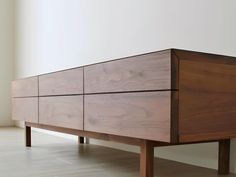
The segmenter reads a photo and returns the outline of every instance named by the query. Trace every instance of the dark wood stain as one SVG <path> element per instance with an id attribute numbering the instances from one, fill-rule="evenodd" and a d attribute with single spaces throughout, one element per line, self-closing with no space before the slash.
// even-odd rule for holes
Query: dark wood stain
<path id="1" fill-rule="evenodd" d="M 31 147 L 31 127 L 30 126 L 26 126 L 25 129 L 25 143 L 26 147 Z"/>
<path id="2" fill-rule="evenodd" d="M 171 132 L 171 142 L 174 143 L 178 143 L 179 141 L 179 91 L 172 91 L 171 94 L 171 113 L 170 111 L 171 117 L 171 128 L 170 126 Z M 173 50 L 171 50 L 171 80 L 172 88 L 177 88 L 175 89 L 179 90 L 179 60 L 177 56 Z"/>
<path id="3" fill-rule="evenodd" d="M 39 76 L 39 94 L 40 96 L 51 95 L 62 95 L 79 94 L 83 94 L 83 68 L 78 68 L 76 69 L 68 70 L 61 72 L 57 72 L 50 74 Z"/>
<path id="4" fill-rule="evenodd" d="M 222 175 L 226 175 L 229 174 L 230 168 L 230 139 L 226 139 L 224 140 L 220 140 L 219 142 L 219 146 L 218 163 L 218 174 Z"/>
<path id="5" fill-rule="evenodd" d="M 236 111 L 235 107 L 236 103 L 236 65 L 222 64 L 216 63 L 212 61 L 201 62 L 194 60 L 180 60 L 179 103 L 179 127 L 180 141 L 185 141 L 208 140 L 222 138 L 216 136 L 220 134 L 226 137 L 233 137 L 236 133 Z"/>
<path id="6" fill-rule="evenodd" d="M 37 77 L 32 77 L 24 79 L 23 79 L 12 81 L 12 97 L 29 97 L 38 96 L 38 77 L 36 76 Z"/>
<path id="7" fill-rule="evenodd" d="M 132 93 L 108 94 L 89 95 L 85 95 L 84 116 L 84 129 L 87 131 L 91 131 L 111 134 L 123 136 L 128 136 L 138 138 L 168 142 L 170 142 L 170 108 L 171 92 L 167 91 L 161 92 L 154 92 Z"/>
<path id="8" fill-rule="evenodd" d="M 158 52 L 140 56 L 136 57 L 131 57 L 125 60 L 119 60 L 110 62 L 106 62 L 99 64 L 88 66 L 84 68 L 84 78 L 85 76 L 84 85 L 85 93 L 118 92 L 130 91 L 155 90 L 162 90 L 171 89 L 171 55 L 169 49 L 168 51 Z"/>
<path id="9" fill-rule="evenodd" d="M 12 119 L 14 120 L 27 121 L 35 123 L 38 123 L 38 97 L 30 97 L 26 98 L 12 98 Z"/>
<path id="10" fill-rule="evenodd" d="M 143 143 L 141 145 L 140 150 L 141 148 L 140 159 L 140 177 L 153 177 L 153 170 L 154 154 L 154 148 L 152 142 L 148 141 L 143 141 Z"/>
<path id="11" fill-rule="evenodd" d="M 218 170 L 219 174 L 229 174 L 230 139 L 236 137 L 236 57 L 218 55 L 174 49 L 170 49 L 162 51 L 156 52 L 99 63 L 19 80 L 12 82 L 12 92 L 13 120 L 26 120 L 26 146 L 31 146 L 31 140 L 30 127 L 34 127 L 78 135 L 81 143 L 84 143 L 84 137 L 88 137 L 140 146 L 141 150 L 140 163 L 140 177 L 153 177 L 153 151 L 155 147 L 211 142 L 219 141 L 219 165 Z"/>
<path id="12" fill-rule="evenodd" d="M 83 96 L 79 95 L 80 96 L 67 96 L 47 97 L 40 97 L 39 100 L 39 108 L 40 106 L 39 113 L 39 123 L 49 125 L 62 126 L 60 127 L 72 128 L 76 129 L 83 130 Z"/>

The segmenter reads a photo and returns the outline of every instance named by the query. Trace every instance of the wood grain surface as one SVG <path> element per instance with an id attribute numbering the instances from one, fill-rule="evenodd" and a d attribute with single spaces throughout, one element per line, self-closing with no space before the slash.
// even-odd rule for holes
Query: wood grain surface
<path id="1" fill-rule="evenodd" d="M 88 66 L 84 68 L 84 84 L 85 93 L 115 92 L 131 91 L 150 90 L 162 90 L 171 89 L 171 53 L 169 49 L 165 51 L 157 52 L 144 55 L 141 55 L 119 60 L 112 61 Z"/>
<path id="2" fill-rule="evenodd" d="M 38 96 L 38 77 L 36 76 L 37 77 L 33 77 L 22 79 L 16 80 L 12 82 L 12 97 L 25 97 L 34 96 Z"/>
<path id="3" fill-rule="evenodd" d="M 220 140 L 219 142 L 218 163 L 218 174 L 221 175 L 228 175 L 230 172 L 230 143 L 231 145 L 230 139 L 226 139 L 224 140 Z"/>
<path id="4" fill-rule="evenodd" d="M 26 98 L 12 98 L 12 119 L 15 120 L 27 121 L 29 122 L 38 123 L 38 97 L 30 97 Z"/>
<path id="5" fill-rule="evenodd" d="M 153 168 L 154 164 L 153 166 L 154 160 L 154 148 L 152 144 L 152 142 L 146 141 L 145 141 L 141 144 L 140 148 L 141 152 L 140 153 L 140 177 L 152 177 L 154 176 L 153 172 L 154 170 Z"/>
<path id="6" fill-rule="evenodd" d="M 40 97 L 39 100 L 39 123 L 48 125 L 52 125 L 62 127 L 71 128 L 76 129 L 83 130 L 83 96 L 57 96 L 55 97 Z"/>
<path id="7" fill-rule="evenodd" d="M 130 137 L 152 140 L 170 142 L 170 107 L 171 91 L 163 91 L 161 92 L 152 92 L 130 93 L 108 94 L 103 94 L 85 95 L 84 106 L 84 129 L 87 131 L 91 131 Z"/>
<path id="8" fill-rule="evenodd" d="M 72 69 L 43 75 L 39 76 L 39 94 L 40 96 L 49 95 L 60 95 L 79 94 L 83 94 L 83 68 L 75 68 L 77 69 Z"/>
<path id="9" fill-rule="evenodd" d="M 91 138 L 103 140 L 107 141 L 111 141 L 133 145 L 140 146 L 143 142 L 143 140 L 142 139 L 127 137 L 115 135 L 108 134 L 95 132 L 79 130 L 69 128 L 53 126 L 51 125 L 38 124 L 38 123 L 25 122 L 25 124 L 26 126 L 38 128 L 53 131 L 69 134 Z"/>
<path id="10" fill-rule="evenodd" d="M 236 65 L 229 59 L 228 64 L 224 57 L 222 60 L 217 56 L 215 61 L 213 55 L 199 54 L 193 54 L 192 59 L 190 55 L 184 55 L 185 58 L 181 59 L 181 54 L 180 57 L 179 100 L 179 127 L 180 141 L 183 142 L 189 141 L 208 140 L 235 137 L 236 135 Z M 196 57 L 200 57 L 198 61 Z M 191 58 L 186 58 L 187 56 Z"/>
<path id="11" fill-rule="evenodd" d="M 26 126 L 25 129 L 25 143 L 26 147 L 31 147 L 31 127 Z"/>

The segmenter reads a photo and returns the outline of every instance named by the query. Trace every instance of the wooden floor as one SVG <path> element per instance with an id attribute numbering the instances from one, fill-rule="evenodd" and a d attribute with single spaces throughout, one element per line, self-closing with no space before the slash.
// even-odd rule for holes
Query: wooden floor
<path id="1" fill-rule="evenodd" d="M 0 128 L 0 176 L 3 177 L 139 177 L 139 155 L 136 154 L 99 146 L 95 145 L 78 145 L 73 141 L 36 132 L 33 132 L 32 137 L 33 148 L 28 148 L 24 147 L 24 133 L 23 129 L 15 128 Z M 160 159 L 155 159 L 155 177 L 217 177 L 217 171 L 193 166 L 166 160 Z M 229 175 L 226 177 L 236 177 L 236 175 Z"/>

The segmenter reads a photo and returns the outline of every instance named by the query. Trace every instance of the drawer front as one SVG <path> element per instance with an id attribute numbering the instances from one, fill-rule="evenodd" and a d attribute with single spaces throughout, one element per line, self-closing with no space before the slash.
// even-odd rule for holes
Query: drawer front
<path id="1" fill-rule="evenodd" d="M 77 94 L 82 94 L 83 92 L 83 69 L 81 68 L 75 68 L 77 69 L 72 69 L 53 73 L 39 76 L 39 94 L 40 96 L 47 95 L 58 95 Z"/>
<path id="2" fill-rule="evenodd" d="M 25 97 L 34 96 L 38 96 L 38 77 L 32 77 L 30 78 L 22 79 L 13 81 L 12 84 L 12 97 Z"/>
<path id="3" fill-rule="evenodd" d="M 130 137 L 153 140 L 168 142 L 170 142 L 170 106 L 171 92 L 167 91 L 161 92 L 145 92 L 129 93 L 107 94 L 101 94 L 85 95 L 84 120 L 84 129 L 87 131 L 91 131 Z"/>
<path id="4" fill-rule="evenodd" d="M 26 122 L 38 123 L 38 98 L 36 97 L 31 97 L 29 98 L 12 98 L 12 119 L 15 120 L 28 121 Z"/>
<path id="5" fill-rule="evenodd" d="M 161 52 L 153 53 L 127 58 L 128 59 L 117 60 L 88 66 L 84 68 L 84 78 L 85 76 L 84 85 L 85 93 L 114 92 L 149 90 L 154 90 L 171 89 L 171 62 L 170 51 L 163 51 Z"/>
<path id="6" fill-rule="evenodd" d="M 39 100 L 39 123 L 42 124 L 55 126 L 69 128 L 83 130 L 83 96 L 57 96 L 55 97 L 40 97 Z"/>

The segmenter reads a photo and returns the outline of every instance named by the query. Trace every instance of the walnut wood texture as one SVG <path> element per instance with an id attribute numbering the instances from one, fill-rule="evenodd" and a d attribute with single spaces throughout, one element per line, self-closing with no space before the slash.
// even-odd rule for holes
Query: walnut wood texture
<path id="1" fill-rule="evenodd" d="M 170 111 L 171 117 L 171 142 L 174 143 L 178 143 L 179 141 L 179 120 L 179 94 L 178 90 L 179 86 L 179 60 L 174 51 L 175 50 L 171 50 L 171 82 L 172 88 L 176 88 L 177 91 L 172 91 L 171 94 L 171 113 Z"/>
<path id="2" fill-rule="evenodd" d="M 13 82 L 13 97 L 30 97 L 36 94 L 30 94 L 30 89 L 34 88 L 35 92 L 40 91 L 43 97 L 54 96 L 56 101 L 58 95 L 71 95 L 75 96 L 79 94 L 87 99 L 85 113 L 84 121 L 91 130 L 120 135 L 174 143 L 178 143 L 214 140 L 236 137 L 236 131 L 235 107 L 236 103 L 236 58 L 174 49 L 162 51 L 150 53 L 96 64 L 83 67 L 39 76 L 39 84 L 40 90 L 38 90 L 37 77 L 29 78 Z M 63 106 L 58 102 L 50 104 L 56 105 L 58 110 Z M 162 100 L 164 93 L 169 93 L 168 98 Z M 64 126 L 64 122 L 59 125 L 60 119 L 55 126 Z M 140 127 L 149 131 L 136 131 Z M 68 106 L 61 109 L 65 111 L 70 111 Z M 73 103 L 67 103 L 73 108 Z M 166 120 L 166 115 L 168 115 L 168 123 Z M 33 87 L 26 85 L 31 85 L 35 83 Z M 155 104 L 159 106 L 156 110 Z M 71 90 L 81 90 L 78 92 Z M 85 92 L 82 91 L 85 86 Z M 128 93 L 119 93 L 121 92 L 130 92 Z M 150 98 L 153 93 L 154 97 Z M 92 112 L 89 111 L 91 106 Z M 148 127 L 151 123 L 152 127 Z"/>
<path id="3" fill-rule="evenodd" d="M 222 175 L 226 175 L 229 174 L 230 168 L 230 139 L 225 139 L 227 140 L 220 140 L 219 142 L 219 146 L 218 163 L 218 174 Z"/>
<path id="4" fill-rule="evenodd" d="M 39 100 L 39 123 L 49 125 L 54 125 L 54 126 L 70 128 L 76 129 L 83 130 L 83 96 L 57 96 L 55 97 L 40 97 Z"/>
<path id="5" fill-rule="evenodd" d="M 140 144 L 144 141 L 142 139 L 127 137 L 114 135 L 102 133 L 93 132 L 80 130 L 73 129 L 69 128 L 53 126 L 49 125 L 38 124 L 38 123 L 25 122 L 25 124 L 26 126 L 38 128 L 43 129 L 60 132 L 70 134 L 75 135 L 92 138 L 99 139 L 107 141 L 111 141 L 128 144 L 133 145 L 142 145 Z"/>
<path id="6" fill-rule="evenodd" d="M 111 61 L 87 66 L 84 69 L 84 85 L 85 93 L 92 93 L 115 92 L 133 91 L 162 90 L 171 89 L 171 53 L 170 49 L 165 51 L 157 52 L 148 54 L 131 57 L 123 59 Z"/>
<path id="7" fill-rule="evenodd" d="M 12 119 L 15 120 L 27 121 L 29 122 L 38 123 L 38 98 L 36 97 L 29 97 L 27 98 L 12 98 Z"/>
<path id="8" fill-rule="evenodd" d="M 146 141 L 144 141 L 141 145 L 140 162 L 140 177 L 153 177 L 153 171 L 154 155 L 154 148 L 152 142 Z"/>
<path id="9" fill-rule="evenodd" d="M 23 97 L 38 96 L 38 77 L 36 76 L 37 77 L 33 77 L 22 79 L 16 80 L 12 82 L 12 97 Z"/>
<path id="10" fill-rule="evenodd" d="M 31 147 L 31 127 L 27 126 L 25 128 L 25 143 L 26 147 Z"/>
<path id="11" fill-rule="evenodd" d="M 114 94 L 101 94 L 85 95 L 84 99 L 84 129 L 87 131 L 91 131 L 130 137 L 161 141 L 170 142 L 170 109 L 171 91 L 163 91 L 161 92 L 120 93 Z"/>
<path id="12" fill-rule="evenodd" d="M 177 50 L 176 53 L 180 60 L 179 67 L 179 134 L 180 142 L 211 140 L 231 138 L 236 136 L 236 62 L 235 58 L 194 52 L 181 51 Z"/>
<path id="13" fill-rule="evenodd" d="M 79 135 L 78 140 L 79 144 L 84 144 L 85 142 L 85 138 L 80 136 Z"/>
<path id="14" fill-rule="evenodd" d="M 69 134 L 75 135 L 79 136 L 84 137 L 99 139 L 107 141 L 111 141 L 128 144 L 133 145 L 141 146 L 142 145 L 144 140 L 142 139 L 129 137 L 114 135 L 102 133 L 87 131 L 79 130 L 68 128 L 54 126 L 41 124 L 37 123 L 25 122 L 25 126 L 33 127 L 53 131 Z M 218 140 L 213 140 L 215 141 L 205 141 L 195 142 L 177 143 L 169 143 L 165 142 L 151 141 L 153 145 L 153 147 L 173 146 L 180 145 L 197 144 L 201 143 L 218 142 Z"/>
<path id="15" fill-rule="evenodd" d="M 39 76 L 39 94 L 40 96 L 49 95 L 60 95 L 79 94 L 83 94 L 83 68 L 77 68 L 75 69 L 66 70 L 62 71 L 53 73 L 42 75 Z"/>

